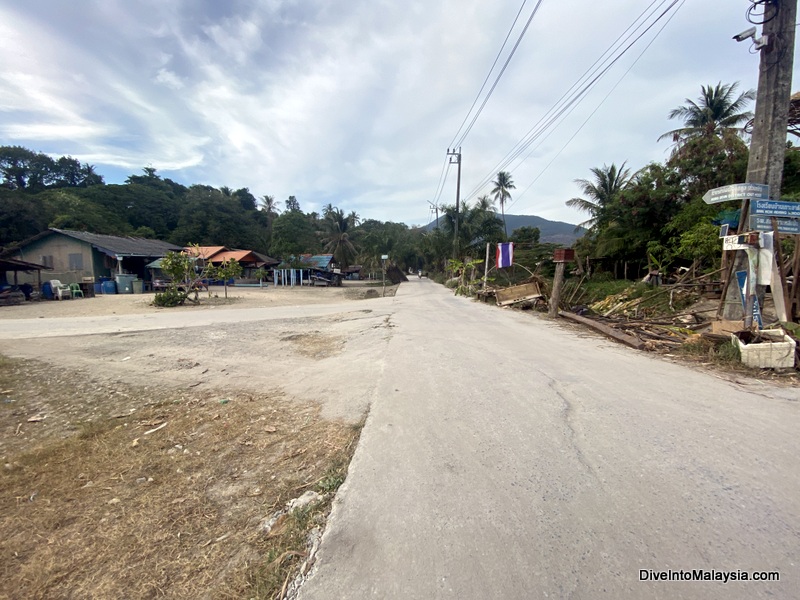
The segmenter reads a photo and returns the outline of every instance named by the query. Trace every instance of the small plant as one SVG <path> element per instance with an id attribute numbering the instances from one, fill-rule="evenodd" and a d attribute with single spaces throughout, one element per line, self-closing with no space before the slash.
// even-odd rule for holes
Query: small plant
<path id="1" fill-rule="evenodd" d="M 208 267 L 208 276 L 211 278 L 223 280 L 225 297 L 227 300 L 227 289 L 228 281 L 240 276 L 243 270 L 241 265 L 238 261 L 231 259 L 227 261 L 223 261 L 221 265 L 217 266 Z"/>
<path id="2" fill-rule="evenodd" d="M 186 298 L 185 293 L 178 290 L 175 288 L 171 287 L 162 292 L 155 293 L 153 304 L 160 307 L 175 307 L 183 304 Z"/>
<path id="3" fill-rule="evenodd" d="M 741 353 L 738 347 L 732 342 L 726 342 L 717 348 L 716 357 L 719 362 L 727 364 L 734 363 L 741 363 Z"/>

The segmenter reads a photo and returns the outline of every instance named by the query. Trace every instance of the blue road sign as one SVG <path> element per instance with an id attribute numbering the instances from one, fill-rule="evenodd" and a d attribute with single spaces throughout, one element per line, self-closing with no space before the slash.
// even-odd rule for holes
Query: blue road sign
<path id="1" fill-rule="evenodd" d="M 795 218 L 777 217 L 778 232 L 784 234 L 800 234 L 800 220 Z M 751 230 L 758 231 L 772 231 L 772 222 L 770 217 L 751 215 L 749 221 Z"/>
<path id="2" fill-rule="evenodd" d="M 739 286 L 740 296 L 743 308 L 746 312 L 747 308 L 747 271 L 737 271 L 735 275 L 736 275 Z M 763 324 L 759 302 L 757 296 L 753 296 L 753 320 L 758 323 L 759 329 L 763 329 Z"/>
<path id="3" fill-rule="evenodd" d="M 796 218 L 800 218 L 800 202 L 794 202 L 770 200 L 764 200 L 758 199 L 751 202 L 751 214 L 758 215 Z"/>

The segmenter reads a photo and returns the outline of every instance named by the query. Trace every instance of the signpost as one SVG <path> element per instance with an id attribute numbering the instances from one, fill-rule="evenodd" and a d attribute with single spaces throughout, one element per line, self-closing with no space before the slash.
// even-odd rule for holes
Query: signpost
<path id="1" fill-rule="evenodd" d="M 767 200 L 769 197 L 769 186 L 764 184 L 746 183 L 735 184 L 709 190 L 703 197 L 704 202 L 708 204 L 713 204 L 736 200 L 748 199 L 753 200 L 762 199 Z"/>
<path id="2" fill-rule="evenodd" d="M 385 267 L 386 261 L 389 257 L 386 253 L 380 257 L 382 258 L 381 259 L 383 264 L 382 273 L 382 285 L 383 291 L 382 296 L 385 297 L 385 285 L 386 265 Z"/>

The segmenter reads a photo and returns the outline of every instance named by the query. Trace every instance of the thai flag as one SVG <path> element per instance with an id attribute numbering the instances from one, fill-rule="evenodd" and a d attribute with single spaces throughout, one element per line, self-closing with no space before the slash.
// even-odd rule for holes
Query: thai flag
<path id="1" fill-rule="evenodd" d="M 513 242 L 509 242 L 507 243 L 501 243 L 497 245 L 496 264 L 497 268 L 503 268 L 510 267 L 513 262 Z"/>

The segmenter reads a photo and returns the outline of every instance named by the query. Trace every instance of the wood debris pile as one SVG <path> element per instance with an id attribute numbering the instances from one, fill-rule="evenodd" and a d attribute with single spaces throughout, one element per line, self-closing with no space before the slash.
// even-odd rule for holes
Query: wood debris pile
<path id="1" fill-rule="evenodd" d="M 672 284 L 658 286 L 646 291 L 635 285 L 620 293 L 605 298 L 588 306 L 561 312 L 562 316 L 579 320 L 569 315 L 574 312 L 583 316 L 581 323 L 588 325 L 632 347 L 654 351 L 669 351 L 697 338 L 701 335 L 715 341 L 722 341 L 708 331 L 716 309 L 704 311 L 687 309 L 681 313 L 681 307 L 689 306 L 702 297 L 717 296 L 721 285 L 712 278 L 716 273 L 693 278 L 687 272 Z"/>

